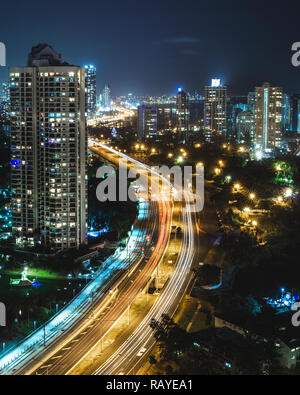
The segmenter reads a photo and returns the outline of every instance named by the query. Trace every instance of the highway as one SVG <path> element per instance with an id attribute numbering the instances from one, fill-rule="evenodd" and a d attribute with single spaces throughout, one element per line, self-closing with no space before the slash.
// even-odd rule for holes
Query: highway
<path id="1" fill-rule="evenodd" d="M 192 266 L 198 263 L 199 253 L 198 242 L 199 244 L 198 229 L 195 225 L 196 223 L 196 214 L 192 212 L 190 204 L 187 203 L 182 209 L 182 226 L 184 230 L 183 241 L 179 257 L 173 275 L 162 290 L 160 295 L 150 310 L 146 314 L 141 322 L 137 321 L 133 333 L 120 344 L 120 340 L 115 346 L 112 355 L 107 357 L 107 354 L 103 355 L 102 362 L 98 368 L 93 371 L 89 370 L 83 374 L 106 375 L 123 375 L 136 374 L 145 360 L 150 354 L 155 344 L 153 333 L 149 325 L 153 318 L 159 320 L 163 314 L 167 314 L 172 318 L 193 279 Z M 72 369 L 67 373 L 72 374 Z"/>
<path id="2" fill-rule="evenodd" d="M 126 270 L 141 261 L 141 250 L 142 246 L 148 247 L 149 241 L 145 238 L 150 236 L 150 240 L 155 244 L 159 227 L 158 224 L 159 218 L 158 213 L 159 205 L 145 201 L 140 203 L 139 215 L 129 240 L 128 243 L 128 248 L 122 251 L 118 250 L 115 255 L 107 260 L 94 280 L 86 286 L 82 292 L 61 311 L 48 322 L 45 331 L 42 327 L 0 357 L 0 374 L 21 374 L 31 370 L 31 366 L 39 365 L 47 356 L 52 354 L 59 344 L 64 344 L 66 340 L 76 335 L 77 331 L 81 329 L 89 324 L 90 316 L 97 308 L 100 309 L 106 306 L 108 298 L 112 298 L 110 291 L 116 282 L 121 278 L 126 277 Z"/>
<path id="3" fill-rule="evenodd" d="M 162 291 L 160 296 L 154 305 L 134 332 L 114 354 L 98 369 L 92 374 L 101 375 L 136 374 L 146 357 L 148 357 L 155 344 L 155 340 L 153 336 L 152 330 L 149 325 L 154 317 L 158 321 L 164 313 L 171 317 L 173 316 L 181 300 L 185 294 L 188 286 L 193 276 L 191 270 L 193 264 L 195 259 L 195 232 L 192 220 L 192 214 L 188 204 L 183 211 L 183 222 L 184 232 L 183 243 L 181 253 L 174 273 L 170 280 Z"/>
<path id="4" fill-rule="evenodd" d="M 51 352 L 52 348 L 56 346 L 57 342 L 62 342 L 67 335 L 76 333 L 76 328 L 86 324 L 86 319 L 98 305 L 101 306 L 105 305 L 107 296 L 111 297 L 110 292 L 115 284 L 117 284 L 122 276 L 126 275 L 127 268 L 133 266 L 141 260 L 140 247 L 146 243 L 145 239 L 147 234 L 154 238 L 158 225 L 156 205 L 146 203 L 142 203 L 136 223 L 128 243 L 131 252 L 130 254 L 125 250 L 120 250 L 106 261 L 94 280 L 86 286 L 83 290 L 74 300 L 47 323 L 45 330 L 41 328 L 25 339 L 13 349 L 4 354 L 0 359 L 1 374 L 18 374 L 34 362 L 42 359 L 43 354 Z M 152 233 L 148 232 L 152 226 Z"/>
<path id="5" fill-rule="evenodd" d="M 162 190 L 160 199 L 156 202 L 146 202 L 140 192 L 142 210 L 140 210 L 138 231 L 133 233 L 126 250 L 118 253 L 117 260 L 123 262 L 113 280 L 107 281 L 99 296 L 99 290 L 90 302 L 88 309 L 80 309 L 74 314 L 70 314 L 69 325 L 46 335 L 46 347 L 40 337 L 34 353 L 30 349 L 24 353 L 6 368 L 4 374 L 18 374 L 59 375 L 70 374 L 94 349 L 118 322 L 134 302 L 153 276 L 165 253 L 169 244 L 172 219 L 173 203 L 168 192 L 165 197 Z M 190 205 L 183 203 L 182 214 L 183 239 L 181 249 L 173 275 L 165 285 L 156 301 L 150 309 L 146 310 L 144 315 L 134 322 L 130 335 L 123 339 L 122 343 L 116 342 L 112 352 L 106 357 L 105 362 L 98 365 L 92 374 L 129 374 L 135 372 L 149 354 L 155 342 L 149 325 L 152 318 L 159 319 L 163 313 L 173 316 L 182 298 L 185 294 L 192 277 L 191 268 L 195 261 L 195 234 L 196 230 L 194 218 L 195 214 L 191 212 Z M 113 149 L 102 144 L 97 144 L 103 157 L 107 156 L 111 162 L 116 162 L 120 156 L 131 163 L 129 167 L 135 166 L 143 177 L 147 177 L 152 168 Z M 174 188 L 168 180 L 157 174 L 156 182 Z M 152 239 L 152 243 L 145 243 L 146 235 Z M 148 218 L 144 218 L 143 210 L 148 211 Z M 90 141 L 90 145 L 95 149 L 95 143 Z M 143 245 L 144 254 L 140 253 Z"/>
<path id="6" fill-rule="evenodd" d="M 162 199 L 155 204 L 151 202 L 152 211 L 150 219 L 147 223 L 147 235 L 151 234 L 154 242 L 155 247 L 150 244 L 144 247 L 144 255 L 138 245 L 137 247 L 137 254 L 139 253 L 140 260 L 127 274 L 123 276 L 121 281 L 113 295 L 108 295 L 109 302 L 103 306 L 101 305 L 91 313 L 88 325 L 83 325 L 76 330 L 76 335 L 72 334 L 69 341 L 64 341 L 61 346 L 56 347 L 54 352 L 48 358 L 44 358 L 22 373 L 29 374 L 46 374 L 61 375 L 65 374 L 77 364 L 112 328 L 130 307 L 152 276 L 160 260 L 163 255 L 169 239 L 171 226 L 172 210 L 173 201 Z M 148 169 L 142 169 L 137 165 L 139 174 L 148 178 Z M 153 236 L 154 229 L 157 229 L 157 239 Z M 114 158 L 110 156 L 110 161 L 114 162 Z M 156 208 L 158 215 L 153 215 Z M 142 191 L 139 197 L 143 199 Z M 156 182 L 160 182 L 159 175 Z M 155 224 L 158 217 L 158 226 Z M 144 191 L 147 196 L 149 191 Z"/>

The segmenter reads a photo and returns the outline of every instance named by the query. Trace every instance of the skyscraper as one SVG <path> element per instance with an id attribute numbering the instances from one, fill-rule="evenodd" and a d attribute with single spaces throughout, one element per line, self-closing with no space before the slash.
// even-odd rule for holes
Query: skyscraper
<path id="1" fill-rule="evenodd" d="M 213 79 L 211 85 L 205 87 L 205 98 L 204 111 L 205 129 L 206 139 L 211 142 L 212 135 L 215 133 L 221 134 L 226 133 L 227 129 L 227 124 L 226 120 L 227 116 L 227 87 L 221 85 L 221 81 L 217 79 Z"/>
<path id="2" fill-rule="evenodd" d="M 255 143 L 264 151 L 280 147 L 282 139 L 282 88 L 278 87 L 272 87 L 269 83 L 265 83 L 262 87 L 256 87 L 255 121 Z"/>
<path id="3" fill-rule="evenodd" d="M 183 137 L 187 138 L 187 134 L 189 130 L 190 113 L 189 104 L 189 98 L 187 94 L 181 89 L 183 88 L 178 88 L 178 92 L 176 98 L 176 130 L 183 135 Z"/>
<path id="4" fill-rule="evenodd" d="M 10 95 L 9 84 L 8 82 L 4 82 L 3 84 L 2 82 L 2 96 L 0 101 L 2 105 L 3 114 L 3 118 L 7 119 L 9 117 L 10 105 Z"/>
<path id="5" fill-rule="evenodd" d="M 138 139 L 140 140 L 144 138 L 144 137 L 148 138 L 152 136 L 156 136 L 157 134 L 158 120 L 158 111 L 156 107 L 155 107 L 143 105 L 138 107 Z"/>
<path id="6" fill-rule="evenodd" d="M 103 107 L 106 109 L 110 109 L 111 107 L 111 86 L 107 84 L 108 85 L 105 85 L 103 92 Z"/>
<path id="7" fill-rule="evenodd" d="M 282 127 L 284 132 L 286 132 L 289 130 L 290 124 L 291 115 L 290 98 L 288 94 L 283 94 L 282 103 Z"/>
<path id="8" fill-rule="evenodd" d="M 250 145 L 254 137 L 254 116 L 252 112 L 250 111 L 242 111 L 237 115 L 236 120 L 237 139 L 239 143 Z"/>
<path id="9" fill-rule="evenodd" d="M 176 108 L 175 104 L 171 103 L 173 104 L 158 104 L 157 110 L 158 124 L 158 131 L 164 133 L 165 130 L 170 130 L 174 128 L 176 123 Z"/>
<path id="10" fill-rule="evenodd" d="M 232 96 L 231 98 L 227 97 L 227 115 L 226 124 L 227 134 L 227 138 L 230 139 L 234 138 L 235 134 L 237 130 L 236 123 L 237 116 L 240 112 L 247 111 L 248 109 L 247 101 L 247 97 L 243 96 Z"/>
<path id="11" fill-rule="evenodd" d="M 248 104 L 248 110 L 252 112 L 254 115 L 255 110 L 255 106 L 256 94 L 255 92 L 250 92 L 249 91 L 247 100 Z"/>
<path id="12" fill-rule="evenodd" d="M 12 172 L 11 181 L 13 193 L 12 203 L 13 219 L 13 232 L 21 240 L 26 240 L 30 245 L 40 241 L 43 246 L 57 250 L 77 247 L 86 242 L 87 204 L 87 138 L 85 112 L 86 108 L 86 95 L 85 91 L 86 77 L 85 69 L 62 62 L 61 57 L 47 44 L 40 44 L 32 48 L 27 67 L 14 67 L 10 69 L 11 103 L 11 142 Z"/>
<path id="13" fill-rule="evenodd" d="M 87 96 L 87 112 L 89 117 L 93 116 L 96 112 L 96 67 L 93 65 L 86 65 L 83 67 L 85 67 L 87 74 L 86 84 Z"/>
<path id="14" fill-rule="evenodd" d="M 299 134 L 300 130 L 300 94 L 295 94 L 291 96 L 290 106 L 291 110 L 290 130 L 291 131 L 297 131 Z"/>
<path id="15" fill-rule="evenodd" d="M 9 102 L 10 98 L 9 84 L 8 82 L 4 82 L 3 84 L 2 82 L 2 97 L 3 101 L 8 102 Z"/>

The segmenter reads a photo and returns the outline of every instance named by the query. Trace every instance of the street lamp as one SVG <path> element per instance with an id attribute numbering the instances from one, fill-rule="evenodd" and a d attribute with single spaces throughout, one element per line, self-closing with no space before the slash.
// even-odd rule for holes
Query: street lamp
<path id="1" fill-rule="evenodd" d="M 287 188 L 285 192 L 285 197 L 290 198 L 288 197 L 292 197 L 293 193 L 293 192 L 292 188 Z"/>
<path id="2" fill-rule="evenodd" d="M 234 192 L 238 192 L 241 188 L 241 185 L 237 183 L 237 184 L 234 185 Z"/>
<path id="3" fill-rule="evenodd" d="M 255 199 L 256 195 L 253 193 L 252 192 L 249 196 L 250 199 L 253 200 Z"/>

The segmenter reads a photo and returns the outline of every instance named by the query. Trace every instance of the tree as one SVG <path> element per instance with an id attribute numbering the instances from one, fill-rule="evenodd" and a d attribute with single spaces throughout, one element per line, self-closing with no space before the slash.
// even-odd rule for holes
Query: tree
<path id="1" fill-rule="evenodd" d="M 188 348 L 192 341 L 187 332 L 176 324 L 174 322 L 170 317 L 164 314 L 160 321 L 153 319 L 150 324 L 150 326 L 153 330 L 155 339 L 158 341 L 160 352 L 160 357 L 164 360 L 177 361 L 180 355 L 185 352 Z"/>
<path id="2" fill-rule="evenodd" d="M 157 363 L 157 361 L 155 357 L 156 356 L 150 355 L 149 359 L 149 363 L 152 365 L 156 365 Z"/>

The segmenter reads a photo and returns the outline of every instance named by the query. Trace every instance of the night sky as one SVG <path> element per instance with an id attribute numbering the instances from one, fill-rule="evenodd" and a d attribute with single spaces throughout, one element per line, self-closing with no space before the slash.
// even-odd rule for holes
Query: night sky
<path id="1" fill-rule="evenodd" d="M 84 1 L 56 0 L 17 0 L 1 3 L 0 41 L 7 45 L 7 65 L 12 66 L 21 66 L 26 65 L 28 53 L 33 45 L 43 42 L 47 42 L 63 55 L 63 59 L 73 64 L 93 63 L 97 66 L 98 76 L 98 94 L 106 82 L 112 84 L 112 96 L 130 93 L 139 94 L 172 94 L 179 85 L 191 93 L 195 91 L 203 93 L 203 88 L 213 77 L 219 77 L 228 85 L 230 94 L 245 94 L 266 81 L 284 88 L 287 93 L 300 92 L 300 68 L 294 68 L 291 64 L 291 49 L 292 43 L 300 40 L 299 2 L 287 0 L 283 2 L 260 0 L 251 1 L 153 0 L 92 0 Z M 1 82 L 7 75 L 7 70 L 1 69 L 0 74 Z"/>

